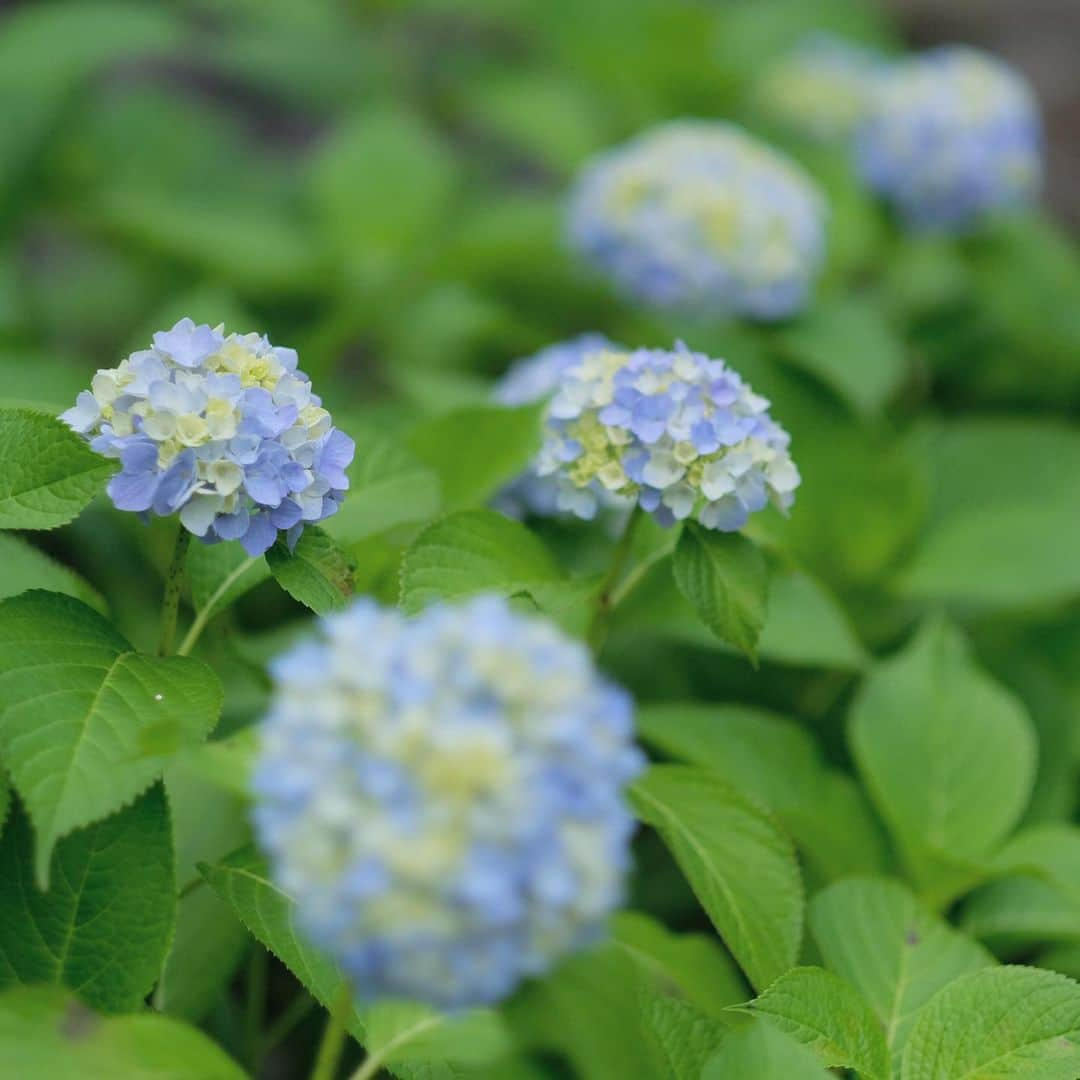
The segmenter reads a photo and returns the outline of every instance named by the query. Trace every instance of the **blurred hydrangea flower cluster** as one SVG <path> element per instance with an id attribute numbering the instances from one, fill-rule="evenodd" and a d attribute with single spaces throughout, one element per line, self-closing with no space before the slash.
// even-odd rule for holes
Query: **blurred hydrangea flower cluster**
<path id="1" fill-rule="evenodd" d="M 665 526 L 692 516 L 707 527 L 731 532 L 742 527 L 750 515 L 771 503 L 787 511 L 801 478 L 788 452 L 789 436 L 768 414 L 769 402 L 755 393 L 726 364 L 678 344 L 675 350 L 598 351 L 585 356 L 579 365 L 568 370 L 548 409 L 545 440 L 538 465 L 539 474 L 556 476 L 560 484 L 558 506 L 588 518 L 594 511 L 599 490 L 630 497 Z"/>
<path id="2" fill-rule="evenodd" d="M 595 939 L 620 897 L 633 824 L 622 793 L 643 762 L 632 742 L 632 704 L 627 694 L 598 677 L 587 650 L 538 617 L 517 613 L 501 598 L 479 597 L 461 606 L 438 605 L 411 619 L 364 599 L 322 621 L 319 636 L 296 647 L 273 665 L 276 690 L 270 714 L 261 728 L 261 750 L 254 777 L 256 831 L 278 884 L 296 900 L 298 916 L 311 939 L 333 954 L 363 998 L 404 997 L 454 1009 L 504 998 L 522 978 L 544 972 L 560 955 Z"/>
<path id="3" fill-rule="evenodd" d="M 803 136 L 819 142 L 846 143 L 863 119 L 878 80 L 887 69 L 887 60 L 876 52 L 820 31 L 807 36 L 765 70 L 755 89 L 755 104 L 765 117 Z"/>
<path id="4" fill-rule="evenodd" d="M 1037 196 L 1042 176 L 1042 137 L 1040 117 L 1034 95 L 1023 77 L 996 59 L 971 48 L 950 46 L 933 49 L 893 64 L 877 85 L 868 114 L 856 137 L 856 157 L 865 182 L 894 205 L 909 224 L 919 227 L 964 227 L 988 211 L 1025 206 Z"/>
<path id="5" fill-rule="evenodd" d="M 238 539 L 251 556 L 266 552 L 283 530 L 291 547 L 306 524 L 333 515 L 350 483 L 345 471 L 354 455 L 354 442 L 334 426 L 307 376 L 298 370 L 295 350 L 273 346 L 261 334 L 230 334 L 183 318 L 171 329 L 153 334 L 153 348 L 135 352 L 113 369 L 98 370 L 90 387 L 61 418 L 99 453 L 119 459 L 123 468 L 109 482 L 108 491 L 117 509 L 166 515 L 178 513 L 185 529 L 209 542 Z"/>
<path id="6" fill-rule="evenodd" d="M 547 347 L 532 355 L 516 362 L 495 386 L 493 396 L 496 402 L 511 407 L 533 404 L 553 397 L 565 372 L 579 364 L 586 354 L 615 347 L 606 337 L 597 333 L 588 333 Z M 559 483 L 552 476 L 539 476 L 534 463 L 497 495 L 494 506 L 510 517 L 520 518 L 530 515 L 547 517 L 558 514 Z M 626 501 L 612 495 L 603 499 L 604 505 L 617 509 L 624 506 Z"/>
<path id="7" fill-rule="evenodd" d="M 797 165 L 732 125 L 720 122 L 680 121 L 663 126 L 604 153 L 586 167 L 571 197 L 570 232 L 572 245 L 631 297 L 657 307 L 682 309 L 705 317 L 728 312 L 762 321 L 788 317 L 804 306 L 824 257 L 826 207 L 811 181 Z"/>

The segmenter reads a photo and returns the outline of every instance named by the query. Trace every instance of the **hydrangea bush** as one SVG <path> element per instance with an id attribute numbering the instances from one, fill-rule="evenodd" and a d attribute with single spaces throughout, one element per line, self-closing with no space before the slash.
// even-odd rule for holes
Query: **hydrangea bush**
<path id="1" fill-rule="evenodd" d="M 1037 106 L 1020 70 L 963 46 L 912 52 L 873 4 L 837 2 L 496 4 L 348 5 L 81 2 L 10 5 L 0 26 L 0 75 L 13 105 L 0 153 L 0 1075 L 11 1078 L 550 1080 L 940 1080 L 1080 1078 L 1078 696 L 1080 481 L 1080 263 L 1072 239 L 1037 202 L 1044 149 Z"/>

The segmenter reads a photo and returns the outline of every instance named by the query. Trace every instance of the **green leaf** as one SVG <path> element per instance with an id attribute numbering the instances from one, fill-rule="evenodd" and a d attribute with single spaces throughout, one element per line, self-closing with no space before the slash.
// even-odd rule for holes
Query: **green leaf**
<path id="1" fill-rule="evenodd" d="M 450 515 L 431 524 L 421 531 L 404 555 L 401 574 L 401 604 L 408 613 L 415 613 L 436 600 L 447 600 L 487 591 L 509 594 L 529 590 L 532 583 L 557 581 L 560 577 L 559 568 L 542 542 L 522 524 L 491 510 L 469 510 Z"/>
<path id="2" fill-rule="evenodd" d="M 769 815 L 718 777 L 701 769 L 672 765 L 653 766 L 631 789 L 631 800 L 641 819 L 658 830 L 724 941 L 752 983 L 760 990 L 794 965 L 801 941 L 804 900 L 799 870 L 791 844 Z"/>
<path id="3" fill-rule="evenodd" d="M 709 530 L 689 521 L 684 527 L 674 553 L 673 571 L 678 588 L 691 603 L 704 623 L 720 638 L 753 657 L 764 624 L 768 599 L 768 566 L 761 551 L 750 541 L 738 534 Z"/>
<path id="4" fill-rule="evenodd" d="M 324 615 L 343 606 L 352 595 L 355 566 L 349 556 L 324 532 L 316 526 L 307 525 L 292 554 L 281 539 L 266 553 L 266 560 L 278 584 L 295 599 L 319 615 Z"/>
<path id="5" fill-rule="evenodd" d="M 792 665 L 862 670 L 868 659 L 842 608 L 828 590 L 809 575 L 794 569 L 775 569 L 769 578 L 768 617 L 756 647 L 760 659 Z M 616 608 L 616 627 L 629 636 L 648 631 L 695 646 L 726 651 L 731 649 L 697 618 L 693 607 L 677 587 L 672 576 L 670 559 L 661 558 L 647 571 L 640 585 Z"/>
<path id="6" fill-rule="evenodd" d="M 0 600 L 33 589 L 40 589 L 68 595 L 83 602 L 103 614 L 107 612 L 105 602 L 99 593 L 76 573 L 16 535 L 0 533 Z"/>
<path id="7" fill-rule="evenodd" d="M 909 596 L 1006 607 L 1027 607 L 1080 595 L 1080 566 L 1070 541 L 1080 530 L 1080 435 L 1074 429 L 1046 420 L 996 419 L 962 421 L 943 428 L 930 442 L 929 462 L 934 480 L 932 518 L 913 557 L 901 574 L 898 587 Z M 995 461 L 995 469 L 986 469 L 987 460 Z"/>
<path id="8" fill-rule="evenodd" d="M 704 1066 L 720 1045 L 727 1030 L 725 1025 L 699 1011 L 689 1003 L 660 994 L 649 994 L 641 1003 L 642 1016 L 661 1075 L 669 1080 L 699 1080 Z"/>
<path id="9" fill-rule="evenodd" d="M 128 644 L 101 616 L 76 600 L 57 594 L 33 591 L 0 603 L 0 750 L 17 791 L 25 801 L 37 836 L 36 877 L 43 886 L 48 882 L 49 857 L 58 838 L 116 810 L 155 781 L 173 752 L 202 740 L 216 723 L 223 694 L 214 673 L 199 661 L 184 657 L 154 658 L 133 653 Z"/>
<path id="10" fill-rule="evenodd" d="M 540 407 L 506 408 L 485 405 L 462 408 L 427 421 L 410 432 L 407 444 L 417 458 L 439 476 L 445 510 L 454 510 L 484 502 L 522 471 L 539 449 L 541 441 Z"/>
<path id="11" fill-rule="evenodd" d="M 341 543 L 351 544 L 396 526 L 424 521 L 437 513 L 440 507 L 441 493 L 439 476 L 436 470 L 420 462 L 412 453 L 381 435 L 367 433 L 356 436 L 356 453 L 348 472 L 351 486 L 337 513 L 324 522 L 324 529 Z"/>
<path id="12" fill-rule="evenodd" d="M 230 606 L 245 594 L 270 576 L 270 570 L 265 559 L 260 557 L 249 557 L 239 544 L 225 543 L 210 545 L 194 543 L 189 547 L 186 566 L 193 607 L 208 622 Z"/>
<path id="13" fill-rule="evenodd" d="M 1023 830 L 1008 841 L 992 861 L 995 872 L 1004 876 L 980 889 L 971 896 L 964 908 L 963 926 L 972 934 L 1011 949 L 1052 941 L 1070 941 L 1080 939 L 1080 828 L 1060 823 L 1049 823 Z"/>
<path id="14" fill-rule="evenodd" d="M 745 982 L 733 961 L 713 936 L 700 933 L 676 934 L 645 914 L 633 911 L 617 913 L 612 922 L 612 938 L 631 952 L 640 964 L 654 967 L 664 982 L 674 985 L 683 997 L 703 1012 L 719 1019 L 728 1019 L 724 1011 L 728 1006 L 744 1001 L 748 996 Z"/>
<path id="15" fill-rule="evenodd" d="M 794 840 L 811 870 L 825 882 L 846 874 L 884 869 L 887 861 L 884 837 L 860 788 L 846 774 L 826 766 L 811 735 L 802 726 L 760 709 L 743 706 L 711 706 L 689 703 L 640 706 L 636 720 L 640 738 L 666 755 L 713 771 L 745 795 L 771 809 Z"/>
<path id="16" fill-rule="evenodd" d="M 778 336 L 783 357 L 807 369 L 862 413 L 873 413 L 884 405 L 896 389 L 904 374 L 905 358 L 901 338 L 887 323 L 880 312 L 865 298 L 850 297 L 819 302 Z"/>
<path id="17" fill-rule="evenodd" d="M 213 739 L 189 750 L 183 756 L 183 763 L 218 788 L 242 799 L 250 798 L 250 779 L 258 749 L 258 725 L 251 725 L 220 739 Z"/>
<path id="18" fill-rule="evenodd" d="M 217 865 L 199 867 L 205 879 L 259 941 L 277 957 L 324 1007 L 331 1008 L 337 997 L 344 978 L 332 960 L 309 944 L 297 928 L 294 901 L 268 878 L 265 862 L 252 846 L 238 850 Z M 442 1016 L 419 1005 L 390 1001 L 362 1010 L 353 1007 L 347 1022 L 348 1031 L 372 1053 L 387 1053 L 387 1060 L 395 1062 L 445 1057 L 449 1060 L 466 1061 L 501 1053 L 505 1048 L 496 1015 L 482 1009 L 452 1017 Z"/>
<path id="19" fill-rule="evenodd" d="M 324 226 L 328 240 L 349 257 L 380 269 L 424 248 L 450 208 L 458 182 L 458 166 L 451 151 L 417 114 L 395 106 L 369 106 L 346 121 L 325 141 L 313 163 L 310 176 L 311 201 Z"/>
<path id="20" fill-rule="evenodd" d="M 525 1047 L 558 1051 L 570 1061 L 574 1075 L 582 1080 L 610 1080 L 614 1077 L 633 1077 L 637 1080 L 664 1080 L 664 1074 L 654 1067 L 654 1047 L 642 1024 L 641 1007 L 647 973 L 627 951 L 608 943 L 567 957 L 543 979 L 528 982 L 507 1003 L 508 1016 L 518 1041 Z"/>
<path id="21" fill-rule="evenodd" d="M 830 1080 L 834 1075 L 821 1066 L 816 1056 L 809 1050 L 764 1021 L 755 1021 L 730 1033 L 724 1041 L 718 1053 L 709 1060 L 701 1074 L 701 1080 L 734 1080 L 738 1078 L 752 1078 L 784 1080 Z"/>
<path id="22" fill-rule="evenodd" d="M 928 864 L 925 854 L 977 861 L 989 855 L 1016 824 L 1027 803 L 1034 775 L 1036 745 L 1031 723 L 1020 703 L 978 669 L 961 634 L 942 621 L 928 623 L 909 646 L 870 675 L 856 700 L 851 717 L 850 742 L 859 769 L 870 794 L 917 874 L 930 886 L 941 873 Z"/>
<path id="23" fill-rule="evenodd" d="M 904 1050 L 901 1080 L 997 1080 L 1002 1077 L 1022 1077 L 1026 1080 L 1074 1080 L 1080 1073 L 1080 985 L 1062 975 L 1034 968 L 1005 966 L 985 969 L 959 978 L 940 991 L 919 1013 Z"/>
<path id="24" fill-rule="evenodd" d="M 154 1008 L 194 1022 L 203 1019 L 223 995 L 250 939 L 247 929 L 210 888 L 196 888 L 185 895 L 177 907 L 176 927 L 166 963 L 154 996 Z M 167 768 L 164 781 L 170 804 L 176 853 L 176 880 L 180 893 L 202 880 L 197 863 L 218 859 L 250 839 L 246 803 L 204 777 L 191 760 L 205 749 L 200 746 L 177 758 Z"/>
<path id="25" fill-rule="evenodd" d="M 811 931 L 827 966 L 858 989 L 884 1026 L 886 1042 L 894 1054 L 900 1054 L 918 1010 L 940 989 L 964 974 L 995 964 L 995 960 L 984 948 L 927 911 L 906 887 L 892 879 L 864 877 L 838 881 L 816 895 L 810 903 L 808 914 Z"/>
<path id="26" fill-rule="evenodd" d="M 50 529 L 72 521 L 104 486 L 117 464 L 92 451 L 86 443 L 58 419 L 29 409 L 1 408 L 0 413 L 0 459 L 5 463 L 0 478 L 0 529 Z"/>
<path id="27" fill-rule="evenodd" d="M 178 1021 L 151 1012 L 105 1018 L 91 1012 L 57 988 L 35 987 L 12 990 L 0 995 L 0 1056 L 10 1077 L 47 1077 L 51 1080 L 117 1080 L 121 1077 L 143 1080 L 244 1080 L 245 1073 L 229 1056 L 202 1033 Z"/>
<path id="28" fill-rule="evenodd" d="M 0 841 L 0 989 L 19 984 L 51 983 L 65 986 L 93 1007 L 114 1013 L 137 1009 L 158 978 L 172 936 L 175 905 L 175 874 L 169 810 L 160 784 L 155 786 L 126 808 L 104 820 L 73 833 L 58 844 L 52 858 L 52 886 L 46 894 L 35 888 L 33 839 L 26 813 L 17 805 Z"/>
<path id="29" fill-rule="evenodd" d="M 888 1080 L 891 1072 L 890 1056 L 880 1024 L 866 1003 L 849 983 L 833 973 L 817 967 L 800 967 L 787 972 L 745 1008 L 766 1017 L 785 1034 L 813 1049 L 827 1066 L 852 1068 L 868 1080 Z"/>

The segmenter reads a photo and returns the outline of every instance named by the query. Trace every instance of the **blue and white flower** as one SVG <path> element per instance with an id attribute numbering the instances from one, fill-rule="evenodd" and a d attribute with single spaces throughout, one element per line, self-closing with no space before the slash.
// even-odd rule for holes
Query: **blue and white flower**
<path id="1" fill-rule="evenodd" d="M 664 526 L 691 517 L 707 527 L 729 532 L 742 528 L 750 515 L 772 504 L 787 512 L 801 479 L 789 453 L 789 435 L 770 417 L 768 400 L 756 394 L 726 364 L 678 344 L 675 350 L 604 351 L 587 354 L 579 365 L 567 371 L 547 413 L 545 441 L 538 466 L 539 475 L 556 477 L 560 485 L 558 507 L 588 517 L 600 490 L 633 499 Z"/>
<path id="2" fill-rule="evenodd" d="M 231 334 L 184 318 L 170 330 L 154 334 L 152 348 L 135 352 L 113 369 L 102 369 L 61 418 L 104 456 L 120 459 L 121 469 L 111 480 L 107 489 L 117 509 L 167 516 L 176 513 L 187 530 L 207 542 L 238 539 L 251 556 L 265 552 L 283 532 L 292 547 L 306 523 L 317 522 L 335 513 L 349 484 L 345 471 L 353 458 L 354 442 L 335 427 L 306 375 L 298 370 L 295 350 L 272 346 L 264 336 Z"/>
<path id="3" fill-rule="evenodd" d="M 753 319 L 774 320 L 792 315 L 805 306 L 825 254 L 825 207 L 813 184 L 799 166 L 729 123 L 684 120 L 665 125 L 601 155 L 585 169 L 572 194 L 569 221 L 571 245 L 609 278 L 629 297 L 659 308 L 673 308 L 708 317 L 730 313 Z"/>
<path id="4" fill-rule="evenodd" d="M 512 407 L 528 405 L 551 399 L 555 395 L 564 373 L 581 362 L 586 354 L 616 347 L 605 337 L 597 333 L 588 333 L 572 339 L 551 345 L 528 357 L 517 361 L 495 386 L 493 397 L 497 403 Z M 559 514 L 558 502 L 559 484 L 552 476 L 539 476 L 534 461 L 523 473 L 504 488 L 495 499 L 495 506 L 510 517 L 521 518 L 529 515 L 548 517 Z M 603 500 L 603 505 L 614 510 L 625 508 L 625 500 L 612 496 Z"/>
<path id="5" fill-rule="evenodd" d="M 299 922 L 311 939 L 336 959 L 362 998 L 403 997 L 453 1009 L 498 1001 L 524 978 L 542 974 L 562 955 L 596 940 L 621 897 L 633 825 L 623 790 L 643 764 L 632 742 L 632 704 L 627 694 L 598 676 L 586 648 L 537 616 L 518 613 L 502 598 L 481 597 L 460 605 L 438 605 L 411 619 L 364 598 L 321 622 L 317 637 L 298 645 L 273 665 L 275 691 L 254 775 L 254 827 L 275 881 L 295 899 Z"/>
<path id="6" fill-rule="evenodd" d="M 822 143 L 845 144 L 864 118 L 878 81 L 888 69 L 888 61 L 880 53 L 829 34 L 818 32 L 804 37 L 794 47 L 767 67 L 754 88 L 754 102 L 758 110 L 769 120 L 805 138 Z"/>
<path id="7" fill-rule="evenodd" d="M 989 212 L 1023 207 L 1035 201 L 1041 185 L 1043 139 L 1037 102 L 1025 78 L 998 60 L 970 47 L 940 47 L 896 63 L 880 81 L 856 140 L 857 163 L 866 182 L 892 205 L 912 227 L 965 228 Z"/>

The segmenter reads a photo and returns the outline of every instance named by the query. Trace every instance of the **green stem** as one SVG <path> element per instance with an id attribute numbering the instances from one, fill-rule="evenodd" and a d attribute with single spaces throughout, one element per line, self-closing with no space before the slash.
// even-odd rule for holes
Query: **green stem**
<path id="1" fill-rule="evenodd" d="M 244 1056 L 252 1072 L 256 1072 L 260 1051 L 260 1035 L 264 1019 L 269 968 L 269 957 L 267 951 L 260 945 L 256 944 L 253 949 L 248 970 L 244 1023 Z"/>
<path id="2" fill-rule="evenodd" d="M 184 656 L 189 655 L 215 611 L 215 606 L 228 589 L 258 560 L 258 556 L 248 558 L 227 575 L 211 595 L 204 606 L 198 611 L 192 624 L 177 651 L 178 655 Z"/>
<path id="3" fill-rule="evenodd" d="M 333 1080 L 336 1074 L 339 1061 L 346 1037 L 346 1022 L 352 1006 L 350 989 L 347 982 L 343 982 L 331 1009 L 319 1048 L 314 1068 L 310 1080 Z"/>
<path id="4" fill-rule="evenodd" d="M 633 540 L 637 527 L 644 514 L 639 506 L 635 506 L 628 519 L 614 551 L 611 564 L 600 586 L 592 619 L 588 630 L 587 639 L 594 652 L 599 653 L 607 634 L 609 618 L 614 606 L 614 599 L 619 581 L 631 553 Z"/>
<path id="5" fill-rule="evenodd" d="M 263 1037 L 260 1047 L 260 1059 L 264 1058 L 292 1032 L 317 1006 L 317 1002 L 309 993 L 298 993 L 282 1013 L 271 1025 Z"/>
<path id="6" fill-rule="evenodd" d="M 187 552 L 191 536 L 187 529 L 178 523 L 178 532 L 170 564 L 166 573 L 162 610 L 161 631 L 158 652 L 160 656 L 172 655 L 174 645 Z"/>
<path id="7" fill-rule="evenodd" d="M 426 1031 L 442 1023 L 444 1018 L 440 1016 L 430 1016 L 399 1033 L 376 1051 L 370 1054 L 348 1080 L 372 1080 L 393 1052 Z"/>

